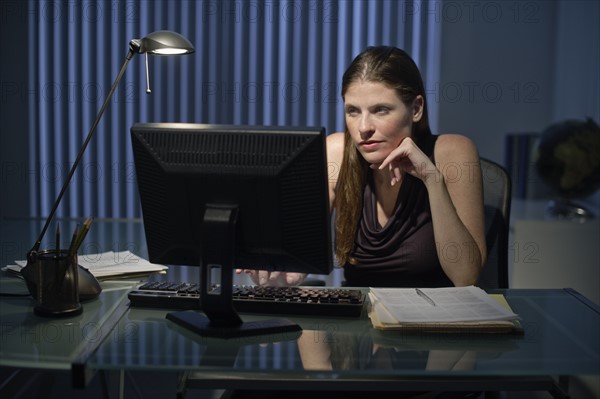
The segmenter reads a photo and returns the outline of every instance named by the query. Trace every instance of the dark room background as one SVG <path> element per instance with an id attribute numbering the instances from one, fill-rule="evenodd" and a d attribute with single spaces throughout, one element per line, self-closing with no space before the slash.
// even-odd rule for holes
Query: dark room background
<path id="1" fill-rule="evenodd" d="M 134 56 L 58 212 L 58 216 L 140 217 L 128 128 L 137 121 L 324 126 L 328 132 L 344 130 L 340 85 L 341 75 L 351 59 L 368 45 L 385 44 L 405 48 L 417 62 L 425 78 L 433 131 L 462 133 L 476 141 L 482 155 L 503 164 L 506 134 L 517 132 L 539 132 L 549 124 L 567 118 L 600 117 L 599 32 L 600 9 L 597 1 L 316 1 L 312 0 L 280 1 L 10 1 L 2 0 L 0 9 L 2 50 L 0 103 L 2 184 L 0 209 L 2 217 L 45 217 L 127 53 L 129 40 L 162 29 L 177 31 L 191 40 L 197 51 L 185 57 L 149 58 L 151 95 L 145 93 L 145 56 Z"/>

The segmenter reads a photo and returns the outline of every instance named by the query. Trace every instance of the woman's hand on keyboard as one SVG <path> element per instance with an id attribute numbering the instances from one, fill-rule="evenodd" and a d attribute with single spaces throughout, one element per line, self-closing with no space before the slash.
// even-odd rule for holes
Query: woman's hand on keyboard
<path id="1" fill-rule="evenodd" d="M 249 275 L 254 284 L 261 286 L 296 286 L 301 284 L 304 280 L 307 273 L 284 272 L 260 270 L 242 269 L 236 269 L 236 273 L 239 274 L 243 272 Z"/>

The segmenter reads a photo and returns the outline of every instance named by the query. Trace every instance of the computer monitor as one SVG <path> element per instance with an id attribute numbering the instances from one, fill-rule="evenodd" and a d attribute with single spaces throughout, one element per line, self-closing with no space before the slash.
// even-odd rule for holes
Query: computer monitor
<path id="1" fill-rule="evenodd" d="M 279 319 L 257 323 L 243 323 L 232 306 L 233 268 L 329 274 L 333 267 L 329 211 L 324 128 L 269 127 L 173 123 L 138 123 L 131 128 L 132 146 L 150 262 L 174 265 L 192 265 L 201 267 L 200 296 L 201 306 L 206 318 L 197 312 L 171 312 L 167 318 L 202 335 L 215 336 L 238 336 L 297 330 L 295 323 Z"/>

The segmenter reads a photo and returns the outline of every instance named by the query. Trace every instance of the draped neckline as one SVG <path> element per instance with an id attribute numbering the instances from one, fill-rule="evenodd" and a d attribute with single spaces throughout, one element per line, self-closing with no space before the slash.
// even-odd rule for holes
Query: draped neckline
<path id="1" fill-rule="evenodd" d="M 384 231 L 390 228 L 397 215 L 397 213 L 401 211 L 402 206 L 406 203 L 405 198 L 409 189 L 408 185 L 412 184 L 411 176 L 407 174 L 404 175 L 399 189 L 397 193 L 393 209 L 384 226 L 379 222 L 377 206 L 377 196 L 373 172 L 370 171 L 368 175 L 367 194 L 370 198 L 368 204 L 368 211 L 371 215 L 367 218 L 373 222 L 367 227 L 374 233 Z"/>

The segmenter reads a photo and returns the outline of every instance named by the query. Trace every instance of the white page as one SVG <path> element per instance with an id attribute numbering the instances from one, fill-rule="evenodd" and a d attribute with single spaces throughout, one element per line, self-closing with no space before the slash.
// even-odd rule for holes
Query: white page
<path id="1" fill-rule="evenodd" d="M 418 322 L 443 322 L 480 321 L 499 320 L 512 320 L 519 317 L 501 305 L 478 287 L 470 286 L 468 287 L 424 288 L 420 290 L 433 301 L 434 305 L 425 298 L 417 293 L 415 288 L 371 288 L 371 292 L 377 300 L 397 322 L 403 323 Z"/>
<path id="2" fill-rule="evenodd" d="M 101 253 L 78 255 L 78 264 L 87 269 L 96 277 L 104 277 L 115 276 L 134 273 L 148 273 L 164 271 L 168 269 L 166 266 L 152 263 L 136 255 L 129 251 L 124 251 L 118 252 L 109 251 Z M 28 263 L 24 260 L 14 261 L 18 266 L 23 267 Z M 15 270 L 10 264 L 7 269 Z"/>

